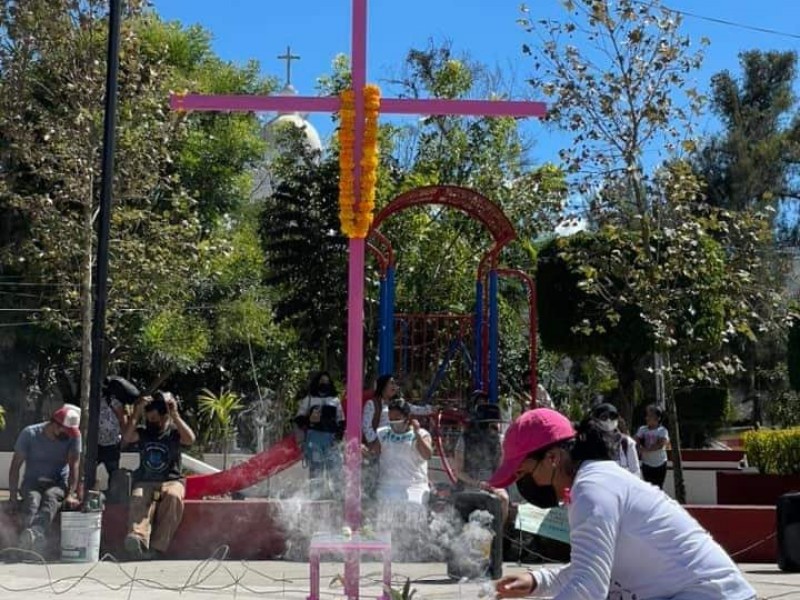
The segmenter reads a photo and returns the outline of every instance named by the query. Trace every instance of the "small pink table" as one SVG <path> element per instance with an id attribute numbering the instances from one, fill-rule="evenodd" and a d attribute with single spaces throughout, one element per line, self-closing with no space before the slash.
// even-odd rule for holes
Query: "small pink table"
<path id="1" fill-rule="evenodd" d="M 360 560 L 360 556 L 364 554 L 381 554 L 383 562 L 383 591 L 377 600 L 389 600 L 389 590 L 391 583 L 391 533 L 381 533 L 364 539 L 358 533 L 348 537 L 340 534 L 317 534 L 312 537 L 309 550 L 310 574 L 310 594 L 307 600 L 320 600 L 320 558 L 323 553 L 332 554 L 343 554 L 346 562 L 353 560 Z M 355 582 L 355 589 L 349 589 L 345 582 L 345 594 L 349 600 L 359 600 L 359 583 Z"/>

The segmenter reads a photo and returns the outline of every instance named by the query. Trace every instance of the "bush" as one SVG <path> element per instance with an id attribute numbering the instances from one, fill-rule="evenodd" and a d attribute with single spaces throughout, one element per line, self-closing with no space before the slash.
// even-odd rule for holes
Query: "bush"
<path id="1" fill-rule="evenodd" d="M 682 444 L 683 448 L 703 448 L 708 440 L 716 435 L 727 420 L 730 408 L 728 388 L 706 387 L 693 387 L 677 390 L 675 394 Z"/>
<path id="2" fill-rule="evenodd" d="M 800 475 L 800 427 L 781 430 L 767 430 L 751 431 L 744 434 L 743 439 L 745 452 L 749 463 L 757 468 L 761 474 L 793 475 Z"/>

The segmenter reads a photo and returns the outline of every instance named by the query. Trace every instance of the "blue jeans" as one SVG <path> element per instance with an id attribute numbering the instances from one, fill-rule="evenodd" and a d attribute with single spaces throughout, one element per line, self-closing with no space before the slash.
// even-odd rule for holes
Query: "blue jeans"
<path id="1" fill-rule="evenodd" d="M 316 500 L 333 498 L 338 495 L 337 488 L 341 488 L 336 482 L 341 482 L 342 460 L 341 453 L 335 433 L 307 430 L 303 446 L 305 459 L 309 468 L 311 498 Z"/>
<path id="2" fill-rule="evenodd" d="M 32 529 L 41 535 L 45 535 L 59 512 L 66 495 L 64 487 L 52 481 L 41 481 L 22 489 L 21 524 L 24 529 Z"/>

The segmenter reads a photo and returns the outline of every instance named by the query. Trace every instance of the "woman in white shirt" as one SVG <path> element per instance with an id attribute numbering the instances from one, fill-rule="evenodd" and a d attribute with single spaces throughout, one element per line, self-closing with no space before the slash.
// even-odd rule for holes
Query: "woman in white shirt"
<path id="1" fill-rule="evenodd" d="M 388 404 L 389 426 L 378 428 L 377 437 L 381 447 L 380 456 L 380 474 L 377 493 L 378 500 L 382 502 L 409 502 L 421 505 L 427 505 L 429 492 L 428 463 L 433 454 L 431 434 L 421 428 L 417 419 L 412 419 L 411 405 L 403 399 L 396 399 Z"/>
<path id="2" fill-rule="evenodd" d="M 615 455 L 615 460 L 619 465 L 638 477 L 641 477 L 636 441 L 623 431 L 624 421 L 619 415 L 617 409 L 612 404 L 604 403 L 595 407 L 591 412 L 591 416 L 598 421 L 598 425 L 606 431 L 612 434 L 616 434 L 616 439 L 618 443 L 618 451 Z"/>
<path id="3" fill-rule="evenodd" d="M 381 450 L 377 432 L 380 428 L 389 426 L 389 403 L 398 396 L 400 389 L 393 375 L 385 374 L 377 378 L 374 397 L 365 402 L 362 413 L 362 430 L 365 460 L 362 469 L 362 483 L 365 495 L 369 497 L 373 497 L 379 474 L 379 457 Z M 429 406 L 419 406 L 408 404 L 413 415 L 430 415 L 434 410 Z"/>
<path id="4" fill-rule="evenodd" d="M 528 474 L 541 488 L 551 488 L 567 509 L 571 544 L 571 563 L 506 577 L 495 583 L 499 598 L 517 598 L 532 595 L 560 600 L 600 600 L 608 598 L 626 600 L 755 600 L 756 594 L 728 555 L 682 507 L 659 490 L 612 463 L 613 438 L 591 417 L 583 421 L 576 432 L 567 418 L 550 409 L 535 409 L 521 415 L 508 430 L 504 442 L 504 461 L 489 483 L 496 486 L 507 486 Z"/>
<path id="5" fill-rule="evenodd" d="M 393 553 L 395 560 L 416 560 L 422 557 L 420 553 L 420 533 L 428 529 L 427 510 L 429 496 L 428 463 L 433 453 L 431 436 L 412 416 L 410 404 L 402 399 L 391 400 L 388 406 L 389 426 L 378 428 L 377 439 L 381 447 L 379 463 L 380 471 L 376 495 L 378 502 L 378 528 L 392 532 Z"/>

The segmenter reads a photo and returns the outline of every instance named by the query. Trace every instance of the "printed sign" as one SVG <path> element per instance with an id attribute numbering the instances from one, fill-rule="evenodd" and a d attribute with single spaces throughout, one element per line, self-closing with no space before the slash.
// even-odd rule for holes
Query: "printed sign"
<path id="1" fill-rule="evenodd" d="M 520 530 L 570 544 L 569 525 L 566 508 L 562 506 L 546 509 L 540 508 L 529 503 L 519 504 L 515 527 Z"/>

